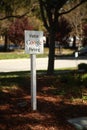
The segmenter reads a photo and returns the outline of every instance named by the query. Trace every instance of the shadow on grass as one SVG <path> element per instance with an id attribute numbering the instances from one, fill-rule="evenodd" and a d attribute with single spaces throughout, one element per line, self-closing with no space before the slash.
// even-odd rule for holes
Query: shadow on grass
<path id="1" fill-rule="evenodd" d="M 85 88 L 87 81 L 86 83 L 87 77 L 83 80 L 82 75 L 83 77 L 84 73 L 77 73 L 77 71 L 75 70 L 56 70 L 54 75 L 50 76 L 46 75 L 46 71 L 37 71 L 37 88 L 39 91 L 39 87 L 41 89 L 46 86 L 46 87 L 50 87 L 51 88 L 49 92 L 50 93 L 57 95 L 58 93 L 58 95 L 63 94 L 64 97 L 64 93 L 66 94 L 71 93 L 72 95 L 72 92 L 76 94 L 77 94 L 77 96 L 82 95 L 82 89 L 84 88 Z M 14 89 L 15 93 L 17 89 L 18 91 L 18 89 L 22 91 L 26 91 L 25 92 L 30 94 L 31 82 L 31 76 L 30 71 L 22 71 L 20 72 L 14 72 L 0 73 L 0 91 L 9 91 L 7 90 L 13 91 Z M 83 88 L 82 87 L 83 85 Z M 78 94 L 79 92 L 79 95 Z"/>

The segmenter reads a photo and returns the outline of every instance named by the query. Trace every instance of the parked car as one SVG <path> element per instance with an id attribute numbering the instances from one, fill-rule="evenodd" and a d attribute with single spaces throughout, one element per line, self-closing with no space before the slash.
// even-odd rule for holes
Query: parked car
<path id="1" fill-rule="evenodd" d="M 20 49 L 20 46 L 14 44 L 10 44 L 7 46 L 7 50 L 10 51 L 14 51 L 15 50 Z M 4 51 L 5 47 L 4 48 L 4 44 L 0 44 L 0 52 Z"/>
<path id="2" fill-rule="evenodd" d="M 87 46 L 83 47 L 79 50 L 74 52 L 75 55 L 75 52 L 78 52 L 78 56 L 86 56 L 87 54 Z"/>
<path id="3" fill-rule="evenodd" d="M 0 44 L 0 52 L 4 50 L 4 48 L 3 44 Z"/>
<path id="4" fill-rule="evenodd" d="M 20 48 L 18 45 L 13 44 L 9 44 L 8 46 L 8 50 L 12 51 Z"/>
<path id="5" fill-rule="evenodd" d="M 78 51 L 79 56 L 80 55 L 84 55 L 82 56 L 87 55 L 87 46 L 83 47 Z"/>

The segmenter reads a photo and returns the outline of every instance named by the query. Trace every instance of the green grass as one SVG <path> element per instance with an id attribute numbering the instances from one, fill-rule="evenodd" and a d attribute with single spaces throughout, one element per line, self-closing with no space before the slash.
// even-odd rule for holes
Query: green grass
<path id="1" fill-rule="evenodd" d="M 25 58 L 29 58 L 31 56 L 28 54 L 26 54 L 24 50 L 17 50 L 19 51 L 7 52 L 0 52 L 0 60 L 5 59 L 12 59 Z M 49 56 L 48 55 L 48 48 L 46 48 L 45 47 L 44 52 L 45 53 L 36 55 L 38 58 L 45 57 Z"/>
<path id="2" fill-rule="evenodd" d="M 26 54 L 25 51 L 26 50 L 14 50 L 16 51 L 8 52 L 0 52 L 0 60 L 5 59 L 12 59 L 25 58 L 29 58 L 30 56 L 30 54 Z M 41 58 L 48 57 L 49 52 L 49 48 L 46 48 L 45 46 L 43 54 L 39 54 L 35 55 L 38 57 L 36 58 Z M 71 54 L 72 51 L 68 49 L 63 49 L 63 55 Z M 56 53 L 56 48 L 55 50 L 55 55 Z"/>
<path id="3" fill-rule="evenodd" d="M 23 71 L 19 72 L 8 72 L 0 73 L 0 91 L 1 91 L 5 88 L 6 88 L 10 89 L 14 87 L 21 88 L 18 86 L 22 85 L 21 86 L 24 84 L 26 84 L 27 77 L 28 78 L 30 78 L 30 72 L 28 71 Z"/>
<path id="4" fill-rule="evenodd" d="M 30 71 L 20 71 L 18 72 L 0 72 L 0 78 L 6 78 L 19 77 L 27 77 L 25 76 L 30 75 Z"/>
<path id="5" fill-rule="evenodd" d="M 51 77 L 47 75 L 46 76 L 46 71 L 37 71 L 37 77 L 39 81 L 40 78 L 40 82 L 41 82 L 43 78 L 43 83 L 47 84 L 48 88 L 51 88 L 51 93 L 55 95 L 61 95 L 67 97 L 65 96 L 69 97 L 70 95 L 70 99 L 73 98 L 71 99 L 79 98 L 85 100 L 87 100 L 87 86 L 86 88 L 87 84 L 87 74 L 77 74 L 79 73 L 75 74 L 69 73 L 68 74 L 66 73 L 62 75 L 60 74 L 55 75 Z M 14 87 L 14 86 L 18 88 L 23 87 L 29 86 L 30 84 L 30 71 L 21 71 L 19 72 L 8 72 L 0 73 L 0 90 L 1 92 L 3 88 L 7 88 L 10 89 Z"/>
<path id="6" fill-rule="evenodd" d="M 28 54 L 15 52 L 7 52 L 3 53 L 0 53 L 0 60 L 5 59 L 11 59 L 24 58 L 28 58 L 30 56 Z"/>

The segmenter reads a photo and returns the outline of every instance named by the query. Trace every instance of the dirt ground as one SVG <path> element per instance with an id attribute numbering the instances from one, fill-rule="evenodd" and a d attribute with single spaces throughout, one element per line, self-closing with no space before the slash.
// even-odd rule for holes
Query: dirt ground
<path id="1" fill-rule="evenodd" d="M 32 111 L 31 104 L 30 85 L 29 81 L 27 80 L 26 79 L 26 83 L 22 84 L 21 85 L 20 87 L 14 86 L 10 89 L 5 87 L 0 92 L 0 130 L 75 130 L 75 129 L 72 125 L 67 122 L 68 119 L 76 117 L 87 116 L 87 103 L 79 100 L 73 101 L 70 100 L 68 96 L 68 99 L 67 96 L 57 95 L 53 92 L 55 88 L 51 86 L 51 81 L 54 79 L 45 77 L 42 78 L 38 77 L 37 82 L 37 109 L 36 111 Z M 61 83 L 58 83 L 57 85 L 57 89 L 60 89 Z"/>

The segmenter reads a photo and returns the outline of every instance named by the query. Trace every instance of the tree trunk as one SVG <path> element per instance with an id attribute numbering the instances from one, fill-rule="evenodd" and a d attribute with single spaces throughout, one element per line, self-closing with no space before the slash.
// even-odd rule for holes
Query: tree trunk
<path id="1" fill-rule="evenodd" d="M 4 49 L 5 53 L 7 51 L 8 39 L 7 33 L 5 33 L 5 38 Z"/>
<path id="2" fill-rule="evenodd" d="M 47 74 L 50 75 L 52 75 L 54 72 L 54 61 L 55 47 L 55 34 L 56 33 L 52 32 L 50 34 L 50 42 L 49 49 L 49 53 L 48 66 Z"/>

